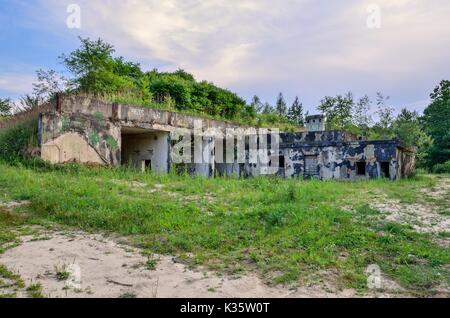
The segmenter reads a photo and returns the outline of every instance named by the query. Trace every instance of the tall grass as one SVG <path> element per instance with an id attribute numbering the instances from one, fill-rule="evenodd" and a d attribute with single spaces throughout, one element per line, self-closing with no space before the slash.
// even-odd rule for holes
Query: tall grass
<path id="1" fill-rule="evenodd" d="M 104 230 L 132 236 L 139 245 L 154 252 L 176 254 L 182 257 L 189 252 L 195 255 L 193 262 L 236 273 L 245 267 L 259 271 L 271 282 L 282 283 L 300 279 L 311 279 L 317 271 L 331 272 L 340 286 L 364 289 L 366 285 L 365 268 L 371 264 L 378 264 L 386 274 L 406 287 L 422 293 L 449 278 L 445 268 L 450 258 L 448 250 L 433 243 L 429 235 L 415 233 L 410 227 L 384 221 L 376 210 L 370 209 L 367 203 L 373 193 L 379 193 L 408 202 L 413 202 L 421 189 L 435 185 L 434 179 L 423 176 L 397 182 L 378 180 L 349 183 L 330 181 L 316 181 L 284 180 L 276 178 L 253 178 L 249 179 L 221 178 L 211 179 L 185 176 L 142 174 L 126 169 L 109 169 L 74 166 L 61 169 L 37 171 L 0 164 L 0 189 L 8 199 L 29 200 L 31 204 L 28 209 L 35 218 L 54 221 L 86 230 Z M 354 213 L 343 207 L 354 207 Z"/>

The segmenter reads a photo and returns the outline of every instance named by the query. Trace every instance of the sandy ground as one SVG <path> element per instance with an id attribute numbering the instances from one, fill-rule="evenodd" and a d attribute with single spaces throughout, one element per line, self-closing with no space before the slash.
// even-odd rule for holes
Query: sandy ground
<path id="1" fill-rule="evenodd" d="M 200 267 L 194 270 L 189 269 L 184 265 L 177 262 L 175 258 L 167 256 L 152 256 L 156 261 L 156 267 L 153 271 L 146 267 L 147 257 L 142 255 L 139 250 L 123 244 L 123 240 L 80 232 L 43 232 L 38 236 L 23 236 L 21 245 L 8 250 L 0 256 L 0 264 L 4 264 L 11 270 L 20 274 L 27 286 L 33 283 L 42 283 L 44 297 L 145 297 L 149 298 L 160 297 L 235 297 L 239 298 L 280 297 L 356 297 L 365 296 L 392 297 L 400 295 L 388 280 L 385 287 L 390 289 L 389 293 L 380 291 L 371 295 L 356 295 L 355 291 L 350 289 L 334 292 L 324 286 L 308 287 L 287 287 L 281 286 L 269 287 L 254 273 L 245 273 L 240 277 L 221 276 L 214 272 L 206 271 Z M 66 281 L 58 281 L 56 272 L 65 271 L 71 274 Z M 19 293 L 17 297 L 26 296 L 26 293 Z M 6 293 L 11 291 L 0 289 L 0 292 Z"/>
<path id="2" fill-rule="evenodd" d="M 361 296 L 351 289 L 337 291 L 333 283 L 333 273 L 322 273 L 324 278 L 314 286 L 269 286 L 255 273 L 247 272 L 238 277 L 208 271 L 201 267 L 190 269 L 177 261 L 176 257 L 155 255 L 150 258 L 156 263 L 155 269 L 149 269 L 147 265 L 149 257 L 143 255 L 142 251 L 127 244 L 124 238 L 68 231 L 47 231 L 42 228 L 36 228 L 39 234 L 31 236 L 23 236 L 21 244 L 8 250 L 4 254 L 0 254 L 0 263 L 9 269 L 20 274 L 27 286 L 34 283 L 40 283 L 43 287 L 43 294 L 47 297 L 166 297 L 226 297 L 249 298 L 276 297 L 392 297 L 405 296 L 404 292 L 397 284 L 382 276 L 380 289 Z M 371 204 L 384 213 L 386 219 L 411 225 L 419 232 L 437 233 L 450 230 L 450 219 L 446 214 L 441 214 L 430 206 L 421 204 L 406 205 L 394 200 L 384 198 Z M 437 188 L 422 193 L 432 197 L 448 196 L 450 189 L 450 180 L 446 178 L 440 180 Z M 12 210 L 27 202 L 0 203 L 1 207 Z M 70 273 L 67 280 L 58 280 L 57 271 Z M 16 292 L 18 297 L 25 297 L 29 295 L 23 289 Z M 0 294 L 13 292 L 7 288 L 0 288 Z M 448 246 L 449 239 L 442 238 L 439 242 Z M 448 298 L 448 291 L 444 290 L 442 296 Z"/>
<path id="3" fill-rule="evenodd" d="M 387 220 L 409 225 L 413 227 L 415 231 L 423 233 L 429 233 L 438 236 L 442 232 L 446 232 L 450 231 L 450 217 L 444 213 L 442 213 L 442 210 L 450 208 L 450 201 L 446 207 L 437 208 L 430 204 L 404 204 L 397 200 L 385 198 L 378 198 L 376 202 L 372 202 L 371 206 L 379 210 L 384 213 Z M 425 189 L 421 191 L 423 195 L 436 199 L 443 199 L 450 196 L 450 178 L 440 178 L 435 188 L 431 189 Z M 450 246 L 450 238 L 439 238 L 435 240 L 441 245 Z"/>

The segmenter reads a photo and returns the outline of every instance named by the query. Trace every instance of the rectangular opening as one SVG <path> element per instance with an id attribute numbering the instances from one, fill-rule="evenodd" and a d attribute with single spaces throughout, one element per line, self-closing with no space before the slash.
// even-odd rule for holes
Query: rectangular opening
<path id="1" fill-rule="evenodd" d="M 279 168 L 283 168 L 284 170 L 285 166 L 285 159 L 284 155 L 280 155 L 279 158 Z"/>
<path id="2" fill-rule="evenodd" d="M 366 163 L 365 161 L 361 161 L 356 163 L 356 174 L 362 176 L 364 175 L 365 177 L 366 171 Z"/>
<path id="3" fill-rule="evenodd" d="M 147 171 L 164 172 L 168 172 L 169 146 L 169 137 L 168 132 L 148 129 L 125 127 L 127 128 L 122 128 L 121 135 L 122 142 L 121 145 L 121 164 L 138 169 L 141 169 Z"/>
<path id="4" fill-rule="evenodd" d="M 380 166 L 381 177 L 386 178 L 390 178 L 390 163 L 388 162 L 382 162 L 381 161 Z"/>

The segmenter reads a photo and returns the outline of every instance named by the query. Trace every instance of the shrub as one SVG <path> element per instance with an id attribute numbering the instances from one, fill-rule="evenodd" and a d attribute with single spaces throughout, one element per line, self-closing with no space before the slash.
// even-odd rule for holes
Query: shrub
<path id="1" fill-rule="evenodd" d="M 0 131 L 0 158 L 8 161 L 12 161 L 20 158 L 27 157 L 26 149 L 32 146 L 37 146 L 38 143 L 37 140 L 38 131 L 37 120 L 31 120 L 18 124 L 11 128 L 4 131 Z"/>
<path id="2" fill-rule="evenodd" d="M 433 169 L 433 173 L 450 173 L 450 160 L 449 160 L 444 163 L 440 164 L 438 164 L 434 165 L 432 171 Z"/>

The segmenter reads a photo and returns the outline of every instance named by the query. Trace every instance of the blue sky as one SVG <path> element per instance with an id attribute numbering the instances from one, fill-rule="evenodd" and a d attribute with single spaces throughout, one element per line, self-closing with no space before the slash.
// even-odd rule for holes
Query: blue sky
<path id="1" fill-rule="evenodd" d="M 404 107 L 421 111 L 427 104 L 429 94 L 441 79 L 450 79 L 450 21 L 450 0 L 370 0 L 346 0 L 336 1 L 314 0 L 285 0 L 281 1 L 259 0 L 69 0 L 16 1 L 0 0 L 0 96 L 15 98 L 30 91 L 37 68 L 64 70 L 58 59 L 61 54 L 71 52 L 78 44 L 78 36 L 95 38 L 100 37 L 115 45 L 118 53 L 128 59 L 141 63 L 144 69 L 158 68 L 167 71 L 183 68 L 195 75 L 197 79 L 205 79 L 232 90 L 248 100 L 255 94 L 265 100 L 273 103 L 279 91 L 283 92 L 289 104 L 297 94 L 306 108 L 312 113 L 323 96 L 352 91 L 357 97 L 366 94 L 373 97 L 378 90 L 391 97 L 391 104 L 397 109 Z M 71 29 L 66 25 L 68 4 L 77 4 L 81 10 L 81 29 Z M 367 19 L 379 16 L 380 28 L 368 28 Z M 370 4 L 375 4 L 380 11 L 370 9 Z"/>

